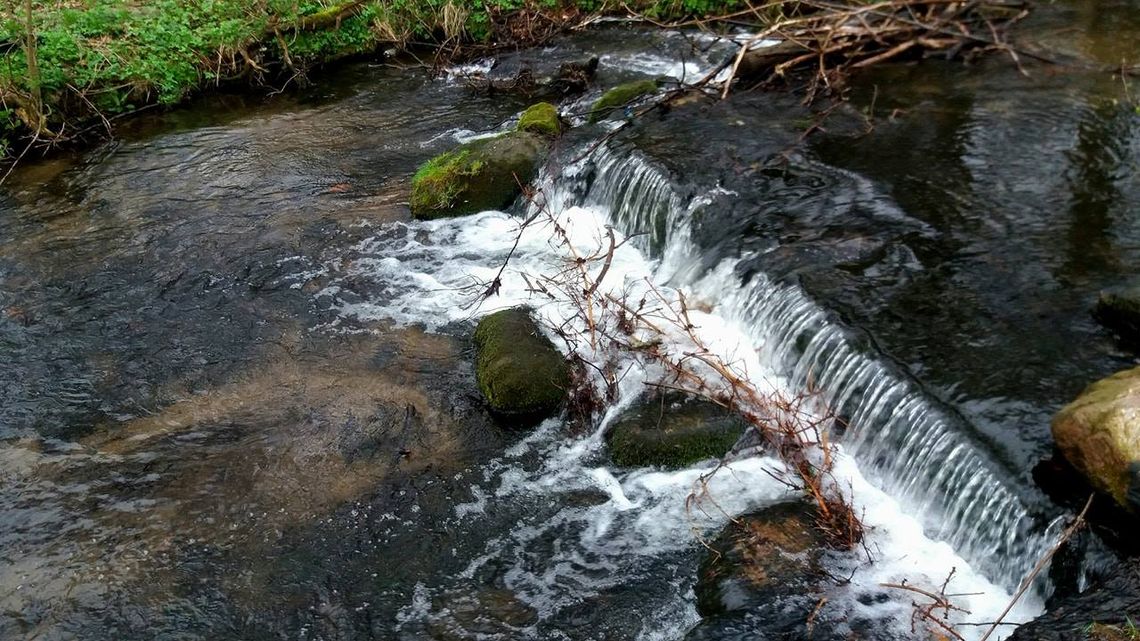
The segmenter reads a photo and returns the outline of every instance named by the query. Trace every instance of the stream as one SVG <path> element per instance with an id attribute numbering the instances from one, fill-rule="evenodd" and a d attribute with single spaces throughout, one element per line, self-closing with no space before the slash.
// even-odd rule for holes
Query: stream
<path id="1" fill-rule="evenodd" d="M 655 374 L 631 366 L 598 430 L 583 430 L 552 418 L 530 431 L 507 430 L 486 410 L 475 383 L 471 332 L 479 315 L 524 302 L 555 323 L 566 313 L 561 301 L 537 301 L 523 276 L 546 273 L 566 257 L 547 229 L 529 229 L 513 247 L 525 208 L 429 222 L 411 220 L 406 201 L 414 168 L 457 143 L 510 128 L 529 100 L 468 89 L 463 76 L 601 57 L 594 88 L 560 108 L 581 115 L 603 87 L 661 75 L 692 79 L 734 48 L 709 36 L 608 25 L 535 49 L 432 74 L 378 63 L 347 63 L 311 89 L 267 100 L 223 94 L 127 124 L 118 141 L 18 167 L 0 190 L 0 558 L 0 640 L 81 640 L 728 640 L 755 638 L 741 621 L 700 620 L 692 594 L 704 546 L 733 516 L 789 498 L 773 458 L 747 451 L 711 478 L 705 503 L 688 500 L 712 462 L 673 472 L 615 467 L 600 434 Z M 1040 490 L 1041 461 L 1051 456 L 1050 417 L 1089 382 L 1137 363 L 1088 313 L 1100 289 L 1125 283 L 1140 263 L 1140 89 L 1107 74 L 1028 64 L 1026 76 L 1005 56 L 966 65 L 935 60 L 881 66 L 854 78 L 850 102 L 807 139 L 802 134 L 811 115 L 792 92 L 745 91 L 721 102 L 692 101 L 645 117 L 593 148 L 614 123 L 577 126 L 557 142 L 536 185 L 581 252 L 599 249 L 609 228 L 624 238 L 605 283 L 616 292 L 681 291 L 698 304 L 697 328 L 726 358 L 742 364 L 756 384 L 794 394 L 812 389 L 844 420 L 837 471 L 869 529 L 863 552 L 828 556 L 829 572 L 848 579 L 829 589 L 819 615 L 835 624 L 837 638 L 911 638 L 911 598 L 881 584 L 947 585 L 969 612 L 952 614 L 967 639 L 978 639 L 994 621 L 1073 511 Z M 1108 67 L 1140 55 L 1140 11 L 1130 2 L 1105 0 L 1043 6 L 1020 30 L 1034 45 Z M 1110 557 L 1094 543 L 1043 575 L 1007 618 L 1017 624 L 1040 614 L 1051 594 L 1079 589 Z M 491 278 L 510 253 L 500 296 L 472 308 L 471 279 Z"/>

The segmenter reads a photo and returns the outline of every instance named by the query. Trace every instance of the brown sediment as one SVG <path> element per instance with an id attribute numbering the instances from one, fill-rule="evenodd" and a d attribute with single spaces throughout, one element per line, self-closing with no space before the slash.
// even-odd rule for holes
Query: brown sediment
<path id="1" fill-rule="evenodd" d="M 78 441 L 84 450 L 61 455 L 45 455 L 38 441 L 2 450 L 5 480 L 77 489 L 48 510 L 82 511 L 82 524 L 75 535 L 6 565 L 0 576 L 0 589 L 16 579 L 35 589 L 0 599 L 2 606 L 21 608 L 33 597 L 47 603 L 75 597 L 97 598 L 146 576 L 146 585 L 177 585 L 183 578 L 172 561 L 189 545 L 201 549 L 232 550 L 245 558 L 273 546 L 288 529 L 314 523 L 345 505 L 366 500 L 390 479 L 432 471 L 460 470 L 470 462 L 465 446 L 470 429 L 430 389 L 462 364 L 459 348 L 453 339 L 413 328 L 388 330 L 382 335 L 340 336 L 315 350 L 312 337 L 295 330 L 267 351 L 261 363 L 211 390 L 169 389 L 181 399 L 149 415 L 103 429 Z M 249 584 L 234 594 L 256 593 L 256 577 L 234 577 Z M 67 560 L 51 556 L 57 547 Z"/>

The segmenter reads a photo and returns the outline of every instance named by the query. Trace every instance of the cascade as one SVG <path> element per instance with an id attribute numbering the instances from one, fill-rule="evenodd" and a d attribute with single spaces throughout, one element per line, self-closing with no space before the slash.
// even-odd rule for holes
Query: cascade
<path id="1" fill-rule="evenodd" d="M 924 390 L 898 367 L 860 345 L 858 338 L 796 285 L 780 284 L 759 273 L 742 282 L 730 266 L 741 257 L 727 257 L 724 275 L 711 295 L 717 302 L 717 314 L 745 326 L 767 365 L 787 376 L 794 387 L 817 392 L 847 427 L 840 444 L 854 455 L 864 473 L 903 504 L 922 523 L 930 537 L 947 542 L 976 567 L 1007 588 L 1014 589 L 1050 545 L 1047 531 L 1009 475 L 976 440 L 967 422 Z M 678 196 L 666 174 L 636 152 L 623 155 L 603 146 L 595 154 L 589 184 L 575 186 L 583 202 L 609 211 L 612 222 L 624 235 L 641 234 L 641 249 L 660 261 L 664 271 L 673 275 L 670 284 L 683 289 L 695 286 L 708 275 L 680 268 L 685 258 L 700 255 L 691 240 L 689 214 L 705 201 L 698 197 L 689 202 Z"/>

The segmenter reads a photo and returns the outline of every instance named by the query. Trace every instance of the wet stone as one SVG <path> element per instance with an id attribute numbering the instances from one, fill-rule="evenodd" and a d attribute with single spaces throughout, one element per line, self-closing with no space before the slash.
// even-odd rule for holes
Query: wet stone
<path id="1" fill-rule="evenodd" d="M 746 422 L 739 416 L 709 401 L 694 398 L 678 393 L 654 394 L 631 408 L 616 420 L 606 436 L 613 462 L 622 466 L 659 466 L 676 469 L 707 459 L 723 457 L 732 449 L 746 429 Z"/>
<path id="2" fill-rule="evenodd" d="M 1008 641 L 1115 641 L 1119 639 L 1135 639 L 1134 635 L 1128 635 L 1130 625 L 1140 617 L 1140 563 L 1134 559 L 1128 562 L 1111 564 L 1110 574 L 1084 592 L 1058 600 L 1045 614 L 1019 627 L 1008 637 Z"/>
<path id="3" fill-rule="evenodd" d="M 552 137 L 556 137 L 563 131 L 556 105 L 546 102 L 540 102 L 530 107 L 521 114 L 516 129 L 520 131 L 525 131 Z"/>
<path id="4" fill-rule="evenodd" d="M 1136 346 L 1140 346 L 1140 280 L 1121 287 L 1102 291 L 1094 308 L 1093 313 L 1096 319 L 1119 336 L 1126 343 Z"/>
<path id="5" fill-rule="evenodd" d="M 1132 368 L 1115 374 L 1090 385 L 1072 402 L 1060 410 L 1052 421 L 1052 433 L 1057 447 L 1073 467 L 1084 475 L 1093 487 L 1112 496 L 1120 505 L 1140 514 L 1140 491 L 1137 477 L 1140 470 L 1140 368 Z"/>
<path id="6" fill-rule="evenodd" d="M 655 93 L 657 89 L 657 83 L 652 80 L 643 80 L 619 85 L 605 92 L 591 107 L 588 119 L 592 123 L 605 119 L 613 112 L 641 97 Z"/>
<path id="7" fill-rule="evenodd" d="M 492 410 L 502 415 L 526 421 L 539 420 L 554 413 L 562 405 L 570 385 L 570 369 L 565 358 L 546 337 L 525 308 L 513 308 L 488 315 L 481 320 L 476 329 L 474 337 L 476 348 L 476 376 L 480 390 Z"/>
<path id="8" fill-rule="evenodd" d="M 539 135 L 526 131 L 515 131 L 495 137 L 477 140 L 435 157 L 420 166 L 413 178 L 410 202 L 411 212 L 416 218 L 431 219 L 466 215 L 488 210 L 502 209 L 511 205 L 521 192 L 521 185 L 530 181 L 537 171 L 539 159 L 545 147 L 543 140 Z"/>
<path id="9" fill-rule="evenodd" d="M 701 565 L 696 590 L 698 612 L 707 617 L 732 612 L 749 612 L 778 603 L 784 603 L 796 611 L 806 595 L 813 604 L 817 601 L 815 594 L 822 577 L 819 562 L 825 543 L 815 524 L 815 512 L 808 503 L 792 502 L 774 505 L 742 517 L 729 524 L 711 544 L 709 553 Z"/>

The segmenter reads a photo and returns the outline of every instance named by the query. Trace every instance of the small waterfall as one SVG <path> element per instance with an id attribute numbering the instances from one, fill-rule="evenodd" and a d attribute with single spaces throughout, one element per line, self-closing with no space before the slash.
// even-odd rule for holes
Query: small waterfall
<path id="1" fill-rule="evenodd" d="M 595 153 L 596 173 L 587 196 L 587 203 L 605 206 L 623 232 L 644 234 L 635 241 L 646 254 L 657 257 L 661 256 L 670 245 L 679 245 L 673 237 L 682 227 L 677 217 L 687 209 L 673 190 L 668 177 L 637 154 L 623 157 L 611 152 L 608 147 L 601 147 Z"/>
<path id="2" fill-rule="evenodd" d="M 1046 530 L 1012 480 L 971 435 L 973 430 L 954 412 L 929 395 L 899 369 L 881 359 L 871 350 L 861 348 L 855 336 L 796 286 L 779 284 L 760 274 L 743 283 L 732 274 L 715 293 L 719 313 L 746 326 L 754 344 L 763 346 L 765 359 L 800 388 L 816 390 L 849 427 L 841 443 L 852 452 L 865 473 L 912 512 L 933 538 L 947 542 L 974 566 L 1005 587 L 1013 590 L 1049 545 Z M 643 244 L 675 286 L 691 286 L 702 277 L 690 238 L 690 213 L 711 199 L 699 196 L 687 202 L 676 194 L 666 174 L 636 153 L 621 155 L 604 146 L 595 152 L 593 177 L 584 193 L 584 202 L 608 209 L 615 225 L 625 234 L 645 233 Z"/>
<path id="3" fill-rule="evenodd" d="M 779 365 L 801 389 L 815 389 L 848 427 L 842 441 L 871 478 L 919 517 L 931 537 L 945 541 L 993 580 L 1010 588 L 1015 587 L 1049 546 L 1048 536 L 1008 476 L 971 436 L 972 428 L 960 417 L 921 390 L 913 381 L 869 351 L 796 286 L 778 285 L 761 275 L 738 291 L 727 294 L 723 304 L 733 308 L 755 333 L 753 337 L 766 346 L 766 357 Z"/>

